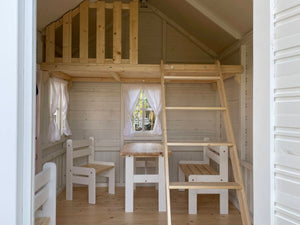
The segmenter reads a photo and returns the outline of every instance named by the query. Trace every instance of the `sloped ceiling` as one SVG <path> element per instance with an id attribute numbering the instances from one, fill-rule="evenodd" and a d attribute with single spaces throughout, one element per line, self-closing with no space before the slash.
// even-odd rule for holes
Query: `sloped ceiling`
<path id="1" fill-rule="evenodd" d="M 231 34 L 214 21 L 202 12 L 196 7 L 185 0 L 148 0 L 149 4 L 150 4 L 158 9 L 187 31 L 214 51 L 219 54 L 225 49 L 238 40 Z M 238 32 L 242 36 L 252 30 L 252 0 L 192 0 L 196 5 L 198 4 L 205 8 L 212 14 Z M 75 8 L 83 0 L 37 0 L 37 26 L 38 30 L 43 30 L 46 25 L 56 20 L 69 10 Z"/>

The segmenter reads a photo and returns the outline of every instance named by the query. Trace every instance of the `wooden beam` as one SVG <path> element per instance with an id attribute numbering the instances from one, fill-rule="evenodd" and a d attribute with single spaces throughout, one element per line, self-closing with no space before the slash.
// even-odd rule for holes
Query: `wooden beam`
<path id="1" fill-rule="evenodd" d="M 111 73 L 113 78 L 117 81 L 120 82 L 121 80 L 121 78 L 119 74 L 115 72 L 113 72 Z"/>
<path id="2" fill-rule="evenodd" d="M 113 4 L 113 62 L 116 63 L 121 63 L 122 53 L 122 2 L 120 1 L 114 1 Z"/>
<path id="3" fill-rule="evenodd" d="M 88 61 L 88 16 L 89 4 L 89 0 L 88 2 L 87 0 L 82 3 L 81 3 L 79 7 L 80 11 L 80 47 L 79 45 L 80 51 L 80 63 L 87 63 Z"/>
<path id="4" fill-rule="evenodd" d="M 133 64 L 138 64 L 138 20 L 139 16 L 138 11 L 138 1 L 136 0 L 134 0 L 129 3 L 130 13 L 130 23 L 129 21 L 130 27 L 130 33 L 129 37 L 130 47 L 129 53 L 130 63 Z"/>
<path id="5" fill-rule="evenodd" d="M 145 79 L 141 78 L 120 78 L 120 81 L 118 81 L 114 78 L 106 77 L 72 77 L 71 81 L 86 82 L 108 82 L 115 83 L 113 82 L 131 83 L 159 83 L 160 81 L 160 79 L 153 79 L 149 78 Z"/>
<path id="6" fill-rule="evenodd" d="M 54 72 L 49 72 L 49 77 L 54 77 L 65 80 L 70 81 L 71 81 L 72 77 L 65 73 L 60 71 L 52 71 Z"/>
<path id="7" fill-rule="evenodd" d="M 72 45 L 71 47 L 72 39 L 72 17 L 71 12 L 69 12 L 63 16 L 63 50 L 62 55 L 63 63 L 69 63 L 71 62 L 72 54 Z"/>
<path id="8" fill-rule="evenodd" d="M 46 27 L 46 62 L 49 63 L 54 63 L 55 55 L 55 23 L 52 23 Z"/>
<path id="9" fill-rule="evenodd" d="M 160 74 L 160 66 L 157 64 L 102 64 L 88 63 L 84 64 L 78 63 L 73 63 L 65 64 L 59 63 L 55 64 L 51 63 L 42 63 L 40 66 L 41 70 L 48 71 L 77 71 L 88 72 L 114 72 L 125 73 L 136 72 L 147 73 Z M 217 72 L 215 64 L 165 64 L 164 67 L 166 73 L 175 74 L 180 72 L 180 76 L 191 76 L 187 73 L 197 73 L 197 76 L 206 76 L 210 74 L 215 75 Z M 223 74 L 233 75 L 238 74 L 243 72 L 243 67 L 240 65 L 222 65 L 221 70 Z"/>
<path id="10" fill-rule="evenodd" d="M 96 37 L 96 62 L 99 63 L 104 63 L 105 61 L 105 2 L 103 1 L 98 1 L 96 2 L 97 18 L 97 28 Z"/>
<path id="11" fill-rule="evenodd" d="M 221 60 L 227 57 L 228 56 L 232 55 L 231 54 L 239 49 L 241 45 L 246 44 L 248 42 L 252 41 L 253 39 L 253 32 L 252 30 L 249 32 L 245 35 L 244 35 L 242 39 L 237 41 L 227 48 L 220 54 L 220 58 Z"/>
<path id="12" fill-rule="evenodd" d="M 186 0 L 189 4 L 197 10 L 204 15 L 213 22 L 220 27 L 229 34 L 233 37 L 238 40 L 241 39 L 242 35 L 241 32 L 236 29 L 229 24 L 230 23 L 225 22 L 223 18 L 221 18 L 217 15 L 211 11 L 200 2 L 202 1 L 190 0 Z"/>
<path id="13" fill-rule="evenodd" d="M 197 46 L 201 49 L 213 59 L 214 59 L 218 58 L 218 54 L 207 46 L 202 42 L 192 35 L 187 31 L 170 18 L 163 13 L 159 10 L 150 4 L 148 2 L 148 7 L 156 14 L 170 25 L 181 33 L 187 38 L 191 41 Z"/>

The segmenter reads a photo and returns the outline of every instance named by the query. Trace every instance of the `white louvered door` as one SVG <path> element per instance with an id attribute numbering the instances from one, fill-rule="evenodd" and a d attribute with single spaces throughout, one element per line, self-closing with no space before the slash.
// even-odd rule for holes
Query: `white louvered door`
<path id="1" fill-rule="evenodd" d="M 274 185 L 275 189 L 274 194 L 274 223 L 277 225 L 291 225 L 300 224 L 300 0 L 274 0 L 274 74 L 275 78 L 274 87 L 274 111 L 275 117 L 274 126 L 274 144 L 275 148 L 274 157 Z"/>

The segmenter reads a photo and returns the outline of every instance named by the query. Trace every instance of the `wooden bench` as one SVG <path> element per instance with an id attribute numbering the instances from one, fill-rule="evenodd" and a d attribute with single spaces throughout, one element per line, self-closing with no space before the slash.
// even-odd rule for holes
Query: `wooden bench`
<path id="1" fill-rule="evenodd" d="M 95 161 L 95 147 L 94 138 L 90 136 L 89 140 L 67 140 L 66 175 L 66 200 L 73 200 L 73 183 L 79 184 L 88 185 L 89 197 L 89 204 L 96 204 L 96 175 L 102 176 L 108 178 L 108 187 L 110 195 L 115 193 L 115 166 L 113 162 L 109 162 Z M 88 157 L 88 164 L 79 166 L 73 166 L 73 160 L 82 157 Z"/>
<path id="2" fill-rule="evenodd" d="M 216 146 L 212 147 L 204 147 L 203 152 L 203 161 L 179 161 L 179 172 L 178 176 L 179 182 L 186 182 L 184 181 L 193 182 L 228 182 L 228 146 Z M 189 189 L 189 214 L 197 214 L 197 194 L 220 194 L 220 214 L 228 214 L 228 190 L 220 189 Z M 219 172 L 214 169 L 210 164 L 211 160 L 215 162 L 219 165 Z"/>
<path id="3" fill-rule="evenodd" d="M 35 225 L 56 225 L 56 165 L 53 163 L 47 163 L 43 165 L 43 170 L 35 176 L 35 192 L 34 201 L 35 221 Z"/>

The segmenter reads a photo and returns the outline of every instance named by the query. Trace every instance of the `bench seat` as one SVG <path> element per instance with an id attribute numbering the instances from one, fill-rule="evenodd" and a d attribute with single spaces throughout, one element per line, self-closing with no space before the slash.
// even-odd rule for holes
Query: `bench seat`
<path id="1" fill-rule="evenodd" d="M 218 172 L 211 167 L 210 165 L 206 164 L 179 164 L 180 167 L 185 176 L 185 177 L 188 181 L 188 177 L 191 175 L 218 175 Z"/>
<path id="2" fill-rule="evenodd" d="M 107 171 L 115 167 L 111 165 L 107 165 L 93 164 L 85 164 L 87 165 L 83 165 L 80 167 L 90 168 L 94 168 L 96 173 L 96 174 L 101 173 L 105 171 Z"/>
<path id="3" fill-rule="evenodd" d="M 38 217 L 40 218 L 36 218 L 35 221 L 35 225 L 48 225 L 50 222 L 50 217 Z"/>

